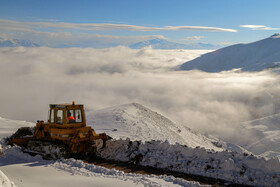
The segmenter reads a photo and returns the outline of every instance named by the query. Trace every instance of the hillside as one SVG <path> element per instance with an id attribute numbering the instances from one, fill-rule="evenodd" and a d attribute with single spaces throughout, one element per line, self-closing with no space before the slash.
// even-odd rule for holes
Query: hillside
<path id="1" fill-rule="evenodd" d="M 259 119 L 242 123 L 243 131 L 247 131 L 253 137 L 252 141 L 247 143 L 248 144 L 241 145 L 243 146 L 248 150 L 255 154 L 257 154 L 268 158 L 277 157 L 278 157 L 280 161 L 280 128 L 279 124 L 280 118 L 280 114 L 276 114 L 276 115 L 269 116 Z"/>
<path id="2" fill-rule="evenodd" d="M 203 147 L 207 149 L 212 149 L 217 151 L 221 151 L 226 149 L 241 152 L 247 152 L 242 148 L 236 145 L 224 142 L 215 138 L 210 138 L 198 133 L 193 131 L 187 127 L 183 125 L 172 122 L 172 121 L 156 112 L 149 109 L 139 104 L 135 103 L 130 103 L 132 104 L 127 104 L 113 107 L 88 113 L 87 118 L 87 124 L 92 126 L 97 132 L 104 132 L 116 139 L 122 138 L 123 139 L 129 138 L 132 140 L 136 140 L 147 141 L 154 140 L 167 141 L 172 144 L 176 144 L 177 143 L 188 146 L 193 148 L 198 147 Z"/>
<path id="3" fill-rule="evenodd" d="M 213 52 L 208 53 L 201 56 L 185 63 L 180 66 L 180 70 L 191 70 L 196 69 L 201 70 L 207 72 L 215 72 L 226 71 L 234 69 L 240 69 L 243 71 L 260 71 L 265 69 L 274 68 L 278 68 L 280 64 L 280 50 L 279 52 L 280 44 L 280 34 L 275 34 L 270 37 L 262 40 L 247 44 L 239 44 L 226 47 Z"/>

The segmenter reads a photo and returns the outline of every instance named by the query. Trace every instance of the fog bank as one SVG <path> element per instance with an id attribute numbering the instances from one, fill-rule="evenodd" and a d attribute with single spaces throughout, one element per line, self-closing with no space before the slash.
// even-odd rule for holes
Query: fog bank
<path id="1" fill-rule="evenodd" d="M 236 132 L 240 129 L 239 122 L 257 118 L 279 112 L 278 104 L 279 102 L 280 78 L 278 74 L 266 71 L 254 73 L 223 72 L 219 73 L 208 73 L 197 71 L 176 71 L 177 66 L 206 52 L 202 50 L 154 50 L 150 48 L 135 50 L 124 47 L 120 47 L 104 49 L 83 49 L 79 48 L 57 49 L 41 47 L 37 48 L 0 48 L 0 81 L 1 87 L 0 102 L 0 117 L 33 121 L 40 119 L 47 120 L 48 103 L 69 103 L 74 100 L 78 103 L 84 104 L 87 110 L 95 110 L 126 103 L 137 102 L 149 108 L 153 109 L 177 122 L 185 124 L 191 128 L 207 133 L 212 133 L 221 137 L 233 139 L 243 138 L 244 134 L 236 138 Z"/>

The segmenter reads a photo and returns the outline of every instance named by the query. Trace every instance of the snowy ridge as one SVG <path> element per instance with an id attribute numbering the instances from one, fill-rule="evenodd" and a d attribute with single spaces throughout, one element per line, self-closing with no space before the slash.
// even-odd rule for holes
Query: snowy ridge
<path id="1" fill-rule="evenodd" d="M 89 125 L 98 132 L 105 132 L 110 136 L 116 139 L 124 138 L 123 139 L 129 138 L 132 140 L 138 140 L 145 141 L 156 140 L 167 141 L 173 144 L 177 143 L 191 147 L 204 147 L 207 149 L 212 149 L 218 151 L 223 151 L 222 144 L 225 148 L 227 144 L 223 144 L 216 139 L 206 137 L 198 133 L 192 131 L 188 128 L 182 125 L 175 123 L 163 116 L 139 104 L 135 103 L 130 104 L 122 105 L 109 108 L 102 110 L 92 112 L 87 115 L 87 124 Z M 215 146 L 213 142 L 217 143 Z"/>
<path id="2" fill-rule="evenodd" d="M 266 186 L 276 186 L 280 185 L 280 164 L 278 159 L 271 159 L 267 160 L 250 155 L 233 152 L 224 151 L 220 152 L 212 152 L 203 148 L 191 148 L 177 144 L 178 145 L 171 145 L 167 142 L 151 141 L 143 143 L 141 142 L 131 142 L 128 138 L 127 140 L 109 141 L 108 140 L 106 148 L 100 151 L 100 156 L 107 159 L 122 161 L 127 162 L 132 162 L 144 166 L 148 166 L 186 173 L 222 179 L 236 183 L 249 185 Z"/>
<path id="3" fill-rule="evenodd" d="M 243 146 L 248 150 L 256 154 L 269 158 L 278 157 L 280 161 L 280 127 L 279 123 L 280 119 L 280 114 L 276 114 L 274 115 L 273 115 L 258 119 L 255 120 L 242 123 L 244 130 L 246 130 L 256 138 L 254 139 L 246 145 L 241 145 Z"/>
<path id="4" fill-rule="evenodd" d="M 280 63 L 280 54 L 279 50 L 280 46 L 280 39 L 279 34 L 275 34 L 270 37 L 259 41 L 247 44 L 238 44 L 223 48 L 216 51 L 205 54 L 193 60 L 187 62 L 180 66 L 180 70 L 191 70 L 196 69 L 208 72 L 213 72 L 228 71 L 234 69 L 240 69 L 243 71 L 260 71 L 266 69 L 274 68 L 278 68 Z"/>

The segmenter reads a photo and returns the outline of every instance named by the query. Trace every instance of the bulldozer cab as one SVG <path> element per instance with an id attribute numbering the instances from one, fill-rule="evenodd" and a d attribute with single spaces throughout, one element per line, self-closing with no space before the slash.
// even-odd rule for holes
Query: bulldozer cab
<path id="1" fill-rule="evenodd" d="M 30 134 L 26 134 L 26 129 L 19 129 L 18 133 L 23 133 L 26 135 L 19 137 L 17 135 L 9 140 L 11 144 L 15 144 L 21 146 L 28 146 L 33 144 L 39 141 L 39 143 L 39 144 L 43 144 L 40 141 L 47 142 L 53 142 L 65 145 L 66 147 L 70 149 L 70 154 L 82 153 L 92 151 L 93 145 L 98 146 L 102 145 L 103 146 L 105 145 L 105 141 L 110 138 L 104 133 L 97 134 L 90 126 L 86 126 L 86 122 L 84 109 L 83 105 L 74 103 L 70 104 L 49 104 L 50 109 L 49 112 L 48 122 L 40 121 L 38 120 L 33 133 L 30 129 Z M 25 136 L 32 134 L 34 136 Z M 48 153 L 49 155 L 49 147 L 48 149 Z"/>
<path id="2" fill-rule="evenodd" d="M 82 127 L 86 126 L 85 116 L 84 112 L 84 108 L 83 105 L 77 105 L 73 102 L 72 104 L 50 104 L 49 120 L 48 120 L 50 125 L 54 127 L 61 128 L 71 128 Z"/>

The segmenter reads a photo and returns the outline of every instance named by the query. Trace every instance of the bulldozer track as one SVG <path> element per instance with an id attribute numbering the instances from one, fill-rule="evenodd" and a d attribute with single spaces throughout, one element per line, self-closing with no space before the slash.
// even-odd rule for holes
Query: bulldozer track
<path id="1" fill-rule="evenodd" d="M 216 187 L 231 186 L 235 186 L 246 187 L 249 185 L 242 185 L 219 179 L 208 177 L 197 175 L 189 174 L 162 169 L 146 166 L 141 166 L 136 164 L 125 162 L 109 160 L 96 156 L 94 152 L 89 155 L 81 154 L 68 155 L 65 157 L 65 154 L 60 154 L 56 155 L 56 153 L 50 154 L 52 147 L 57 146 L 61 150 L 67 146 L 65 145 L 52 142 L 42 141 L 30 141 L 28 145 L 29 145 L 29 149 L 23 148 L 23 152 L 25 152 L 33 156 L 39 154 L 45 159 L 49 160 L 62 158 L 72 158 L 84 161 L 86 163 L 92 164 L 104 167 L 108 169 L 114 169 L 122 171 L 126 173 L 130 173 L 148 175 L 158 175 L 156 176 L 163 175 L 172 176 L 176 178 L 180 178 L 189 181 L 194 181 L 199 183 L 202 185 L 210 185 Z M 47 150 L 48 154 L 41 150 Z M 50 150 L 45 148 L 51 146 Z M 35 144 L 34 146 L 30 146 L 31 144 Z"/>
<path id="2" fill-rule="evenodd" d="M 84 160 L 84 162 L 95 165 L 104 167 L 108 169 L 114 169 L 122 171 L 126 173 L 131 173 L 147 175 L 158 175 L 156 176 L 162 175 L 173 176 L 176 178 L 180 178 L 189 181 L 193 181 L 198 182 L 202 185 L 210 185 L 214 187 L 234 186 L 235 187 L 250 187 L 247 185 L 242 185 L 219 179 L 207 177 L 196 175 L 188 174 L 179 172 L 169 171 L 167 170 L 150 167 L 145 166 L 141 166 L 129 163 L 116 161 L 108 160 L 100 158 L 92 158 L 94 159 L 90 159 Z"/>

